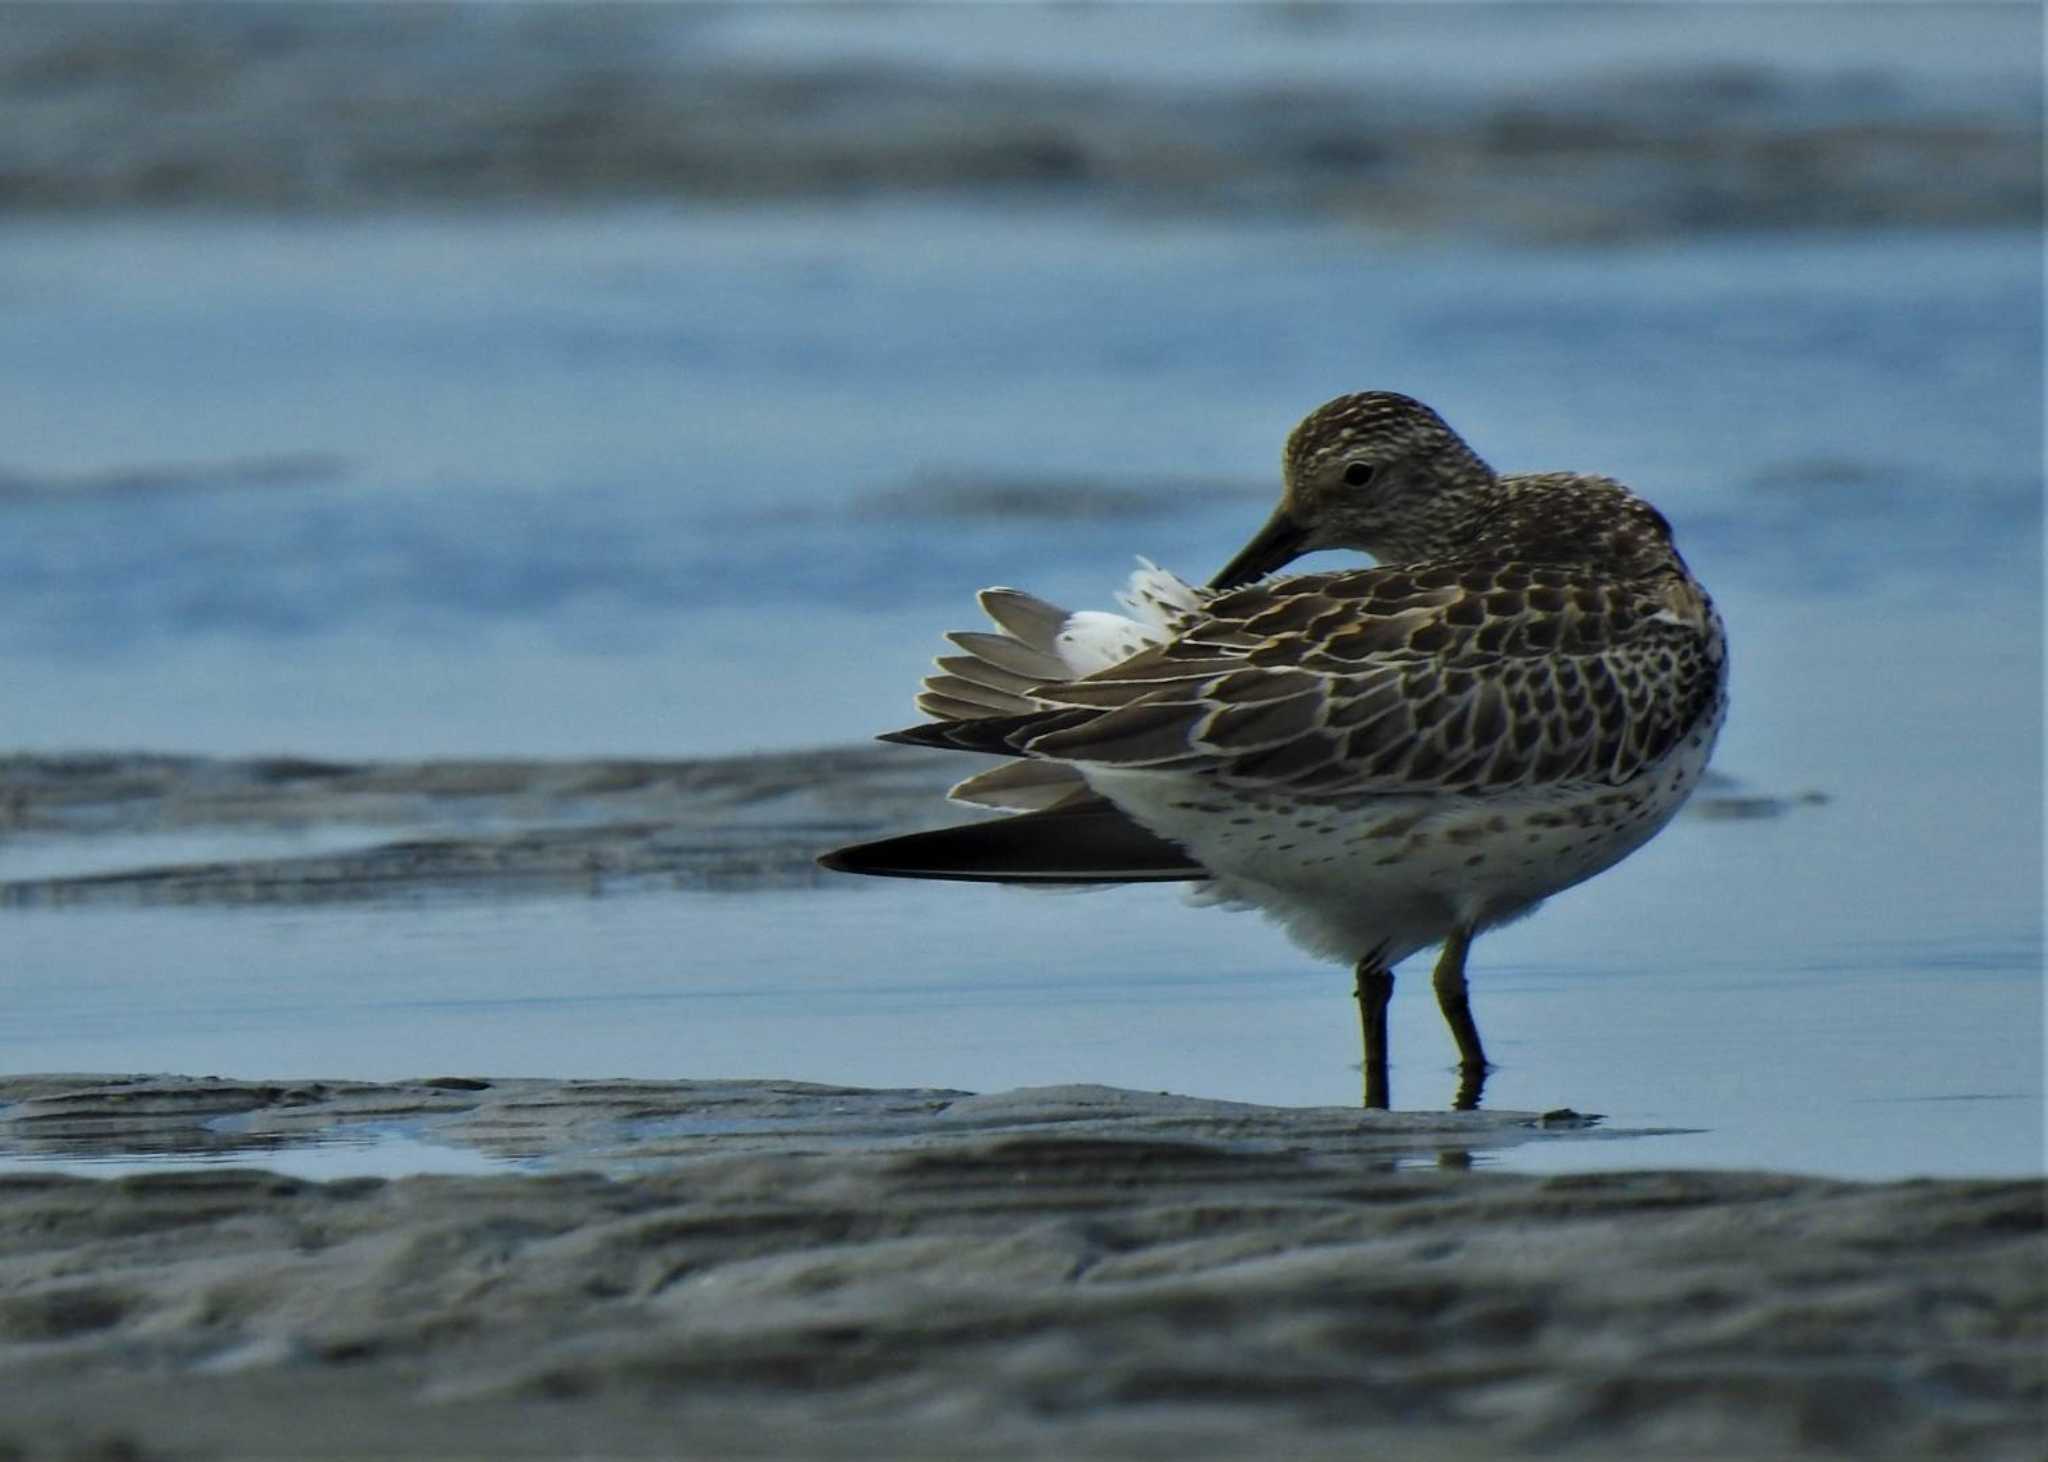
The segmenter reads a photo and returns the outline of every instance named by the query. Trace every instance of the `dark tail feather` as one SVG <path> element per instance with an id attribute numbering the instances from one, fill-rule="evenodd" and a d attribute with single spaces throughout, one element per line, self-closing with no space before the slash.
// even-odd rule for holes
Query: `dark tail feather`
<path id="1" fill-rule="evenodd" d="M 886 742 L 1015 756 L 1023 754 L 1022 746 L 1037 735 L 1079 724 L 1100 715 L 1099 711 L 1085 709 L 1037 711 L 1015 715 L 936 721 L 885 734 L 876 738 Z"/>
<path id="2" fill-rule="evenodd" d="M 1175 845 L 1147 831 L 1103 798 L 1090 797 L 1041 811 L 850 846 L 822 856 L 818 863 L 834 871 L 883 876 L 1018 883 L 1063 884 L 1204 880 L 1211 875 Z"/>

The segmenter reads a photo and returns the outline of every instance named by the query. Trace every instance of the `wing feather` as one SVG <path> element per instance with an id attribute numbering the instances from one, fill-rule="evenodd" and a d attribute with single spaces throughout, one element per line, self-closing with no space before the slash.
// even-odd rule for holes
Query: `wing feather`
<path id="1" fill-rule="evenodd" d="M 929 695 L 962 703 L 979 708 L 975 713 L 981 716 L 1024 713 L 1041 707 L 1039 703 L 1031 698 L 952 674 L 941 673 L 928 676 L 924 682 L 924 690 Z"/>
<path id="2" fill-rule="evenodd" d="M 1137 618 L 1097 611 L 1073 612 L 1016 589 L 990 588 L 978 598 L 997 631 L 960 631 L 947 637 L 962 654 L 940 656 L 916 703 L 921 711 L 940 720 L 958 721 L 1023 714 L 1052 705 L 1038 693 L 1044 685 L 1073 683 L 1097 673 L 1145 665 L 1150 651 L 1172 636 L 1173 627 L 1193 622 L 1210 591 L 1197 589 L 1147 563 L 1135 574 L 1122 598 Z M 1180 666 L 1166 672 L 1177 677 L 1191 673 Z"/>
<path id="3" fill-rule="evenodd" d="M 999 587 L 981 591 L 977 600 L 988 617 L 1011 637 L 1029 648 L 1051 655 L 1057 662 L 1057 638 L 1070 615 L 1066 610 L 1022 591 Z"/>
<path id="4" fill-rule="evenodd" d="M 1003 692 L 1028 699 L 1031 691 L 1048 680 L 1056 680 L 1066 678 L 1060 674 L 1032 676 L 1021 675 L 977 656 L 964 654 L 938 657 L 935 662 L 940 672 L 961 678 L 987 690 Z"/>
<path id="5" fill-rule="evenodd" d="M 952 632 L 946 637 L 955 645 L 986 665 L 1006 671 L 1024 679 L 1042 682 L 1062 681 L 1071 672 L 1050 650 L 1036 649 L 1008 636 L 978 631 Z"/>
<path id="6" fill-rule="evenodd" d="M 915 705 L 920 712 L 941 721 L 954 722 L 977 721 L 999 714 L 977 700 L 965 700 L 935 691 L 924 691 L 915 697 Z"/>
<path id="7" fill-rule="evenodd" d="M 1011 759 L 957 783 L 948 793 L 949 800 L 971 805 L 1016 811 L 1045 810 L 1087 791 L 1087 785 L 1078 769 L 1068 764 L 1037 758 Z"/>
<path id="8" fill-rule="evenodd" d="M 1615 584 L 1557 566 L 1502 563 L 1299 576 L 1220 596 L 1179 637 L 1092 676 L 1035 687 L 1033 696 L 1061 714 L 1037 729 L 1028 718 L 1006 730 L 1007 744 L 1029 755 L 1085 765 L 1206 771 L 1224 785 L 1338 792 L 1494 791 L 1559 782 L 1626 782 L 1671 749 L 1715 700 L 1720 667 L 1707 625 L 1659 613 L 1655 585 Z"/>

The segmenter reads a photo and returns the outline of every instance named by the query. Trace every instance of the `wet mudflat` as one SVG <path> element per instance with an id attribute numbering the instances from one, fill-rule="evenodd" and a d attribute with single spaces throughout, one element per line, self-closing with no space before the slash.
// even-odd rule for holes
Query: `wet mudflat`
<path id="1" fill-rule="evenodd" d="M 0 1370 L 12 1398 L 0 1440 L 26 1455 L 230 1456 L 607 1455 L 1355 1456 L 1361 1444 L 1454 1459 L 1516 1447 L 1587 1458 L 1725 1455 L 2023 1458 L 2036 1446 L 2044 1384 L 2043 1186 L 2030 1181 L 1852 1184 L 1781 1175 L 1655 1171 L 1535 1178 L 1411 1160 L 1549 1130 L 1529 1117 L 1260 1111 L 1097 1088 L 1058 1089 L 991 1101 L 940 1091 L 869 1092 L 789 1084 L 510 1084 L 444 1079 L 397 1088 L 51 1081 L 9 1085 L 11 1129 L 89 1125 L 121 1109 L 161 1130 L 209 1109 L 258 1131 L 384 1117 L 468 1122 L 473 1140 L 530 1158 L 568 1141 L 616 1164 L 635 1128 L 659 1161 L 625 1177 L 563 1167 L 546 1175 L 308 1181 L 238 1166 L 92 1179 L 23 1170 L 0 1174 Z"/>

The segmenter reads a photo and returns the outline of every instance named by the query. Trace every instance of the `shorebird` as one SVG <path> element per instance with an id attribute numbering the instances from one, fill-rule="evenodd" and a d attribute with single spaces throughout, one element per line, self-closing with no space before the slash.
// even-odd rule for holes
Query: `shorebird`
<path id="1" fill-rule="evenodd" d="M 1011 588 L 982 592 L 995 633 L 958 633 L 916 702 L 931 721 L 881 739 L 998 754 L 1007 761 L 954 787 L 953 799 L 1012 812 L 1008 817 L 842 848 L 820 860 L 828 868 L 864 874 L 1029 883 L 1203 880 L 1202 897 L 1260 908 L 1306 950 L 1351 964 L 1363 1035 L 1366 1105 L 1388 1106 L 1386 1013 L 1398 961 L 1440 943 L 1432 986 L 1460 1054 L 1460 1106 L 1476 1106 L 1489 1065 L 1470 1003 L 1465 965 L 1474 939 L 1627 857 L 1670 820 L 1698 784 L 1726 712 L 1725 632 L 1708 596 L 1677 552 L 1665 517 L 1614 479 L 1574 473 L 1497 475 L 1432 409 L 1406 396 L 1377 390 L 1333 399 L 1302 420 L 1285 443 L 1282 500 L 1268 522 L 1204 589 L 1145 565 L 1122 597 L 1129 614 L 1071 613 Z M 1266 579 L 1307 551 L 1363 550 L 1378 566 Z"/>

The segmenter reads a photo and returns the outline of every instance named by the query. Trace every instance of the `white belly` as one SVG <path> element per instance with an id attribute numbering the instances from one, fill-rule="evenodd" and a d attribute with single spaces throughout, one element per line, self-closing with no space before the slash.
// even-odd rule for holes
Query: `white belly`
<path id="1" fill-rule="evenodd" d="M 1485 795 L 1302 797 L 1279 792 L 1226 789 L 1189 774 L 1084 768 L 1090 784 L 1151 830 L 1183 846 L 1215 876 L 1198 897 L 1255 906 L 1280 922 L 1297 944 L 1321 956 L 1352 963 L 1370 954 L 1389 965 L 1444 938 L 1455 926 L 1485 929 L 1530 913 L 1543 899 L 1609 868 L 1653 837 L 1689 798 L 1706 764 L 1720 720 L 1718 714 L 1658 765 L 1623 786 L 1598 785 Z"/>

